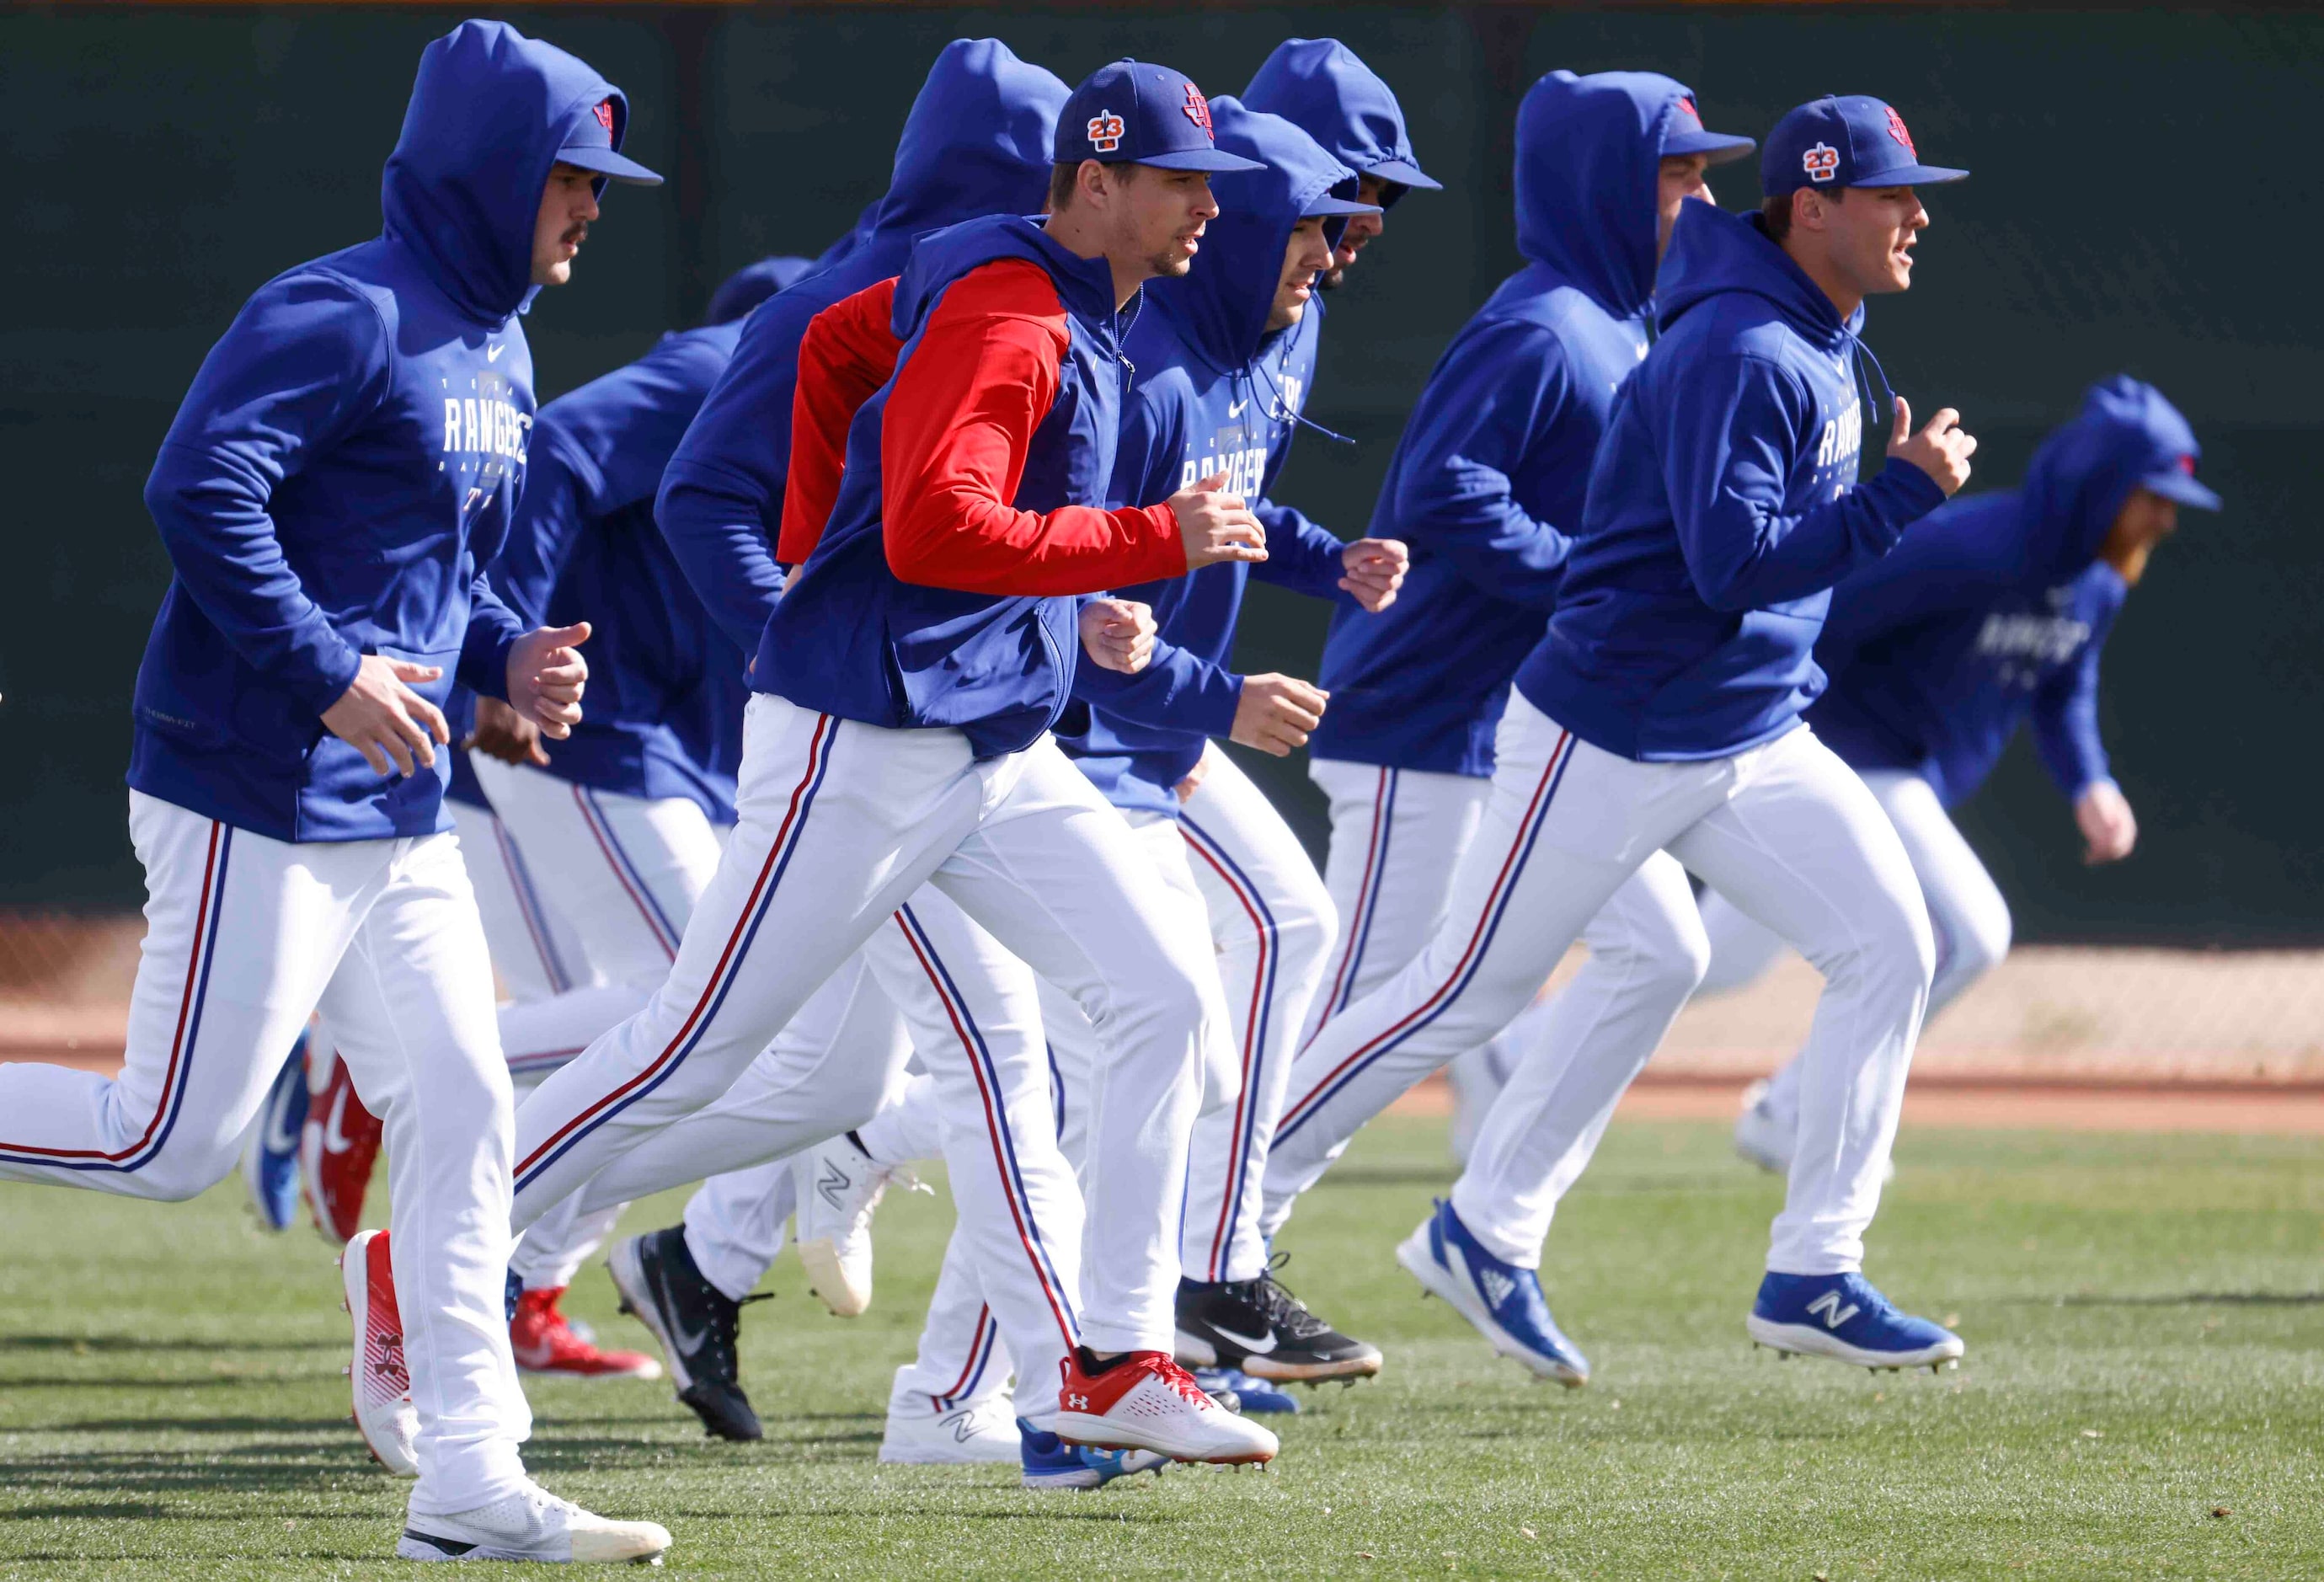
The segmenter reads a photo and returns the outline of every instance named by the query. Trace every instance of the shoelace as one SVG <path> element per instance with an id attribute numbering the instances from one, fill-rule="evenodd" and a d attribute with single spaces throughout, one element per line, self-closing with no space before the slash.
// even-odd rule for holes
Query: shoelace
<path id="1" fill-rule="evenodd" d="M 1291 1254 L 1283 1251 L 1271 1256 L 1267 1271 L 1251 1282 L 1251 1302 L 1271 1324 L 1286 1329 L 1296 1337 L 1304 1337 L 1327 1332 L 1331 1327 L 1317 1318 L 1277 1279 L 1274 1272 L 1286 1265 Z"/>
<path id="2" fill-rule="evenodd" d="M 1141 1359 L 1135 1365 L 1152 1373 L 1159 1381 L 1199 1410 L 1208 1409 L 1214 1404 L 1194 1378 L 1167 1354 L 1158 1353 Z"/>

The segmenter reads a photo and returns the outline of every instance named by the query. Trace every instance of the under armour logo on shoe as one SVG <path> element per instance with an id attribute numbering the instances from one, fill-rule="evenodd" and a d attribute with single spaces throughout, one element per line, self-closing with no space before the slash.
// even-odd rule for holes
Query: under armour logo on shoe
<path id="1" fill-rule="evenodd" d="M 1064 1398 L 1064 1404 L 1067 1410 L 1077 1411 L 1084 1411 L 1088 1409 L 1090 1402 L 1089 1397 L 1081 1394 L 1066 1393 Z"/>
<path id="2" fill-rule="evenodd" d="M 835 1213 L 842 1208 L 844 1197 L 852 1184 L 850 1177 L 834 1162 L 826 1160 L 824 1165 L 824 1172 L 817 1183 L 817 1193 Z"/>
<path id="3" fill-rule="evenodd" d="M 1829 1291 L 1808 1304 L 1807 1312 L 1821 1317 L 1828 1329 L 1835 1330 L 1862 1310 L 1858 1304 L 1849 1303 L 1843 1308 L 1839 1291 Z"/>
<path id="4" fill-rule="evenodd" d="M 1489 1268 L 1478 1276 L 1478 1281 L 1492 1306 L 1498 1307 L 1507 1300 L 1516 1288 L 1516 1282 L 1507 1274 L 1497 1269 Z"/>

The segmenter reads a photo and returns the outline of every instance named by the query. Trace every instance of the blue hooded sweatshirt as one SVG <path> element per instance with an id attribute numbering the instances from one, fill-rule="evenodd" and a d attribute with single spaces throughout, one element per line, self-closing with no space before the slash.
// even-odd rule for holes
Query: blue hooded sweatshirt
<path id="1" fill-rule="evenodd" d="M 745 653 L 755 652 L 784 578 L 774 559 L 788 466 L 798 347 L 813 316 L 843 298 L 901 273 L 915 237 L 973 217 L 1038 212 L 1047 197 L 1056 121 L 1069 91 L 1051 72 L 1020 61 L 998 40 L 955 40 L 940 54 L 911 109 L 897 150 L 890 189 L 824 257 L 836 260 L 795 283 L 748 318 L 730 365 L 704 403 L 665 473 L 656 516 L 696 594 L 731 641 Z"/>
<path id="2" fill-rule="evenodd" d="M 1614 394 L 1647 351 L 1645 315 L 1655 283 L 1659 149 L 1690 88 L 1658 74 L 1555 72 L 1538 80 L 1519 106 L 1515 177 L 1518 247 L 1530 263 L 1504 283 L 1452 341 L 1429 378 L 1388 468 L 1369 532 L 1408 544 L 1413 566 L 1395 604 L 1376 616 L 1340 610 L 1326 640 L 1319 681 L 1332 700 L 1309 748 L 1314 757 L 1484 777 L 1494 770 L 1493 740 L 1512 676 L 1545 632 Z"/>
<path id="3" fill-rule="evenodd" d="M 1374 173 L 1401 188 L 1442 186 L 1419 170 L 1401 108 L 1392 91 L 1354 52 L 1334 39 L 1291 39 L 1277 46 L 1250 79 L 1240 100 L 1246 109 L 1282 116 L 1306 132 L 1329 155 L 1360 173 Z"/>
<path id="4" fill-rule="evenodd" d="M 712 325 L 666 336 L 641 358 L 551 402 L 537 415 L 528 482 L 506 547 L 491 569 L 503 597 L 528 624 L 592 622 L 585 718 L 568 739 L 546 745 L 551 774 L 578 785 L 648 799 L 687 797 L 715 822 L 732 822 L 745 687 L 743 654 L 708 622 L 653 521 L 653 497 L 668 458 L 734 348 L 742 315 L 773 293 L 800 259 L 765 260 L 733 276 L 714 295 Z"/>
<path id="5" fill-rule="evenodd" d="M 1278 476 L 1313 379 L 1318 340 L 1314 302 L 1293 327 L 1272 333 L 1266 328 L 1292 233 L 1313 201 L 1328 193 L 1352 198 L 1357 177 L 1293 125 L 1222 97 L 1210 101 L 1217 147 L 1267 167 L 1212 179 L 1221 214 L 1208 224 L 1198 257 L 1187 276 L 1148 282 L 1143 308 L 1123 345 L 1135 373 L 1125 407 L 1110 504 L 1154 504 L 1205 476 L 1227 474 L 1229 491 L 1245 495 L 1268 532 L 1268 560 L 1253 566 L 1232 562 L 1120 591 L 1153 607 L 1159 632 L 1153 661 L 1134 678 L 1088 665 L 1076 671 L 1075 696 L 1092 706 L 1086 722 L 1068 717 L 1058 741 L 1116 805 L 1176 814 L 1175 787 L 1201 758 L 1207 739 L 1231 733 L 1242 680 L 1226 668 L 1248 574 L 1326 598 L 1341 598 L 1342 541 L 1299 513 L 1263 498 Z"/>
<path id="6" fill-rule="evenodd" d="M 1889 556 L 1840 585 L 1816 653 L 1831 687 L 1805 717 L 1819 736 L 1858 769 L 1906 769 L 1925 777 L 1949 808 L 1974 794 L 2020 725 L 2030 714 L 2042 759 L 2059 788 L 2071 800 L 2109 776 L 2096 719 L 2099 652 L 2128 589 L 2118 572 L 2096 556 L 2123 505 L 2143 479 L 2175 469 L 2200 452 L 2186 420 L 2153 387 L 2120 375 L 2091 388 L 2079 414 L 2043 441 L 2018 489 L 1951 501 L 1914 529 Z"/>
<path id="7" fill-rule="evenodd" d="M 885 727 L 960 728 L 980 759 L 1026 748 L 1053 726 L 1070 697 L 1079 645 L 1076 597 L 981 594 L 905 582 L 890 569 L 883 532 L 881 427 L 887 406 L 942 295 L 965 274 L 996 260 L 1025 260 L 1045 272 L 1065 312 L 1069 347 L 1060 360 L 1056 397 L 1034 430 L 1011 506 L 1032 513 L 1102 504 L 1113 470 L 1126 371 L 1120 345 L 1123 324 L 1137 304 L 1118 311 L 1111 268 L 1103 258 L 1084 259 L 1063 248 L 1032 218 L 999 214 L 940 230 L 917 242 L 894 292 L 892 328 L 901 344 L 896 375 L 860 409 L 850 429 L 843 481 L 820 541 L 774 608 L 752 668 L 753 689 L 783 696 L 800 707 Z"/>
<path id="8" fill-rule="evenodd" d="M 1634 761 L 1696 760 L 1729 756 L 1787 733 L 1824 684 L 1811 654 L 1837 582 L 1886 553 L 1909 524 L 1943 503 L 1943 491 L 1919 467 L 1890 460 L 1871 481 L 1857 483 L 1863 425 L 1854 364 L 1861 308 L 1844 323 L 1831 301 L 1760 227 L 1757 217 L 1683 204 L 1658 280 L 1659 338 L 1617 395 L 1547 635 L 1520 668 L 1515 684 L 1532 704 L 1588 743 Z"/>
<path id="9" fill-rule="evenodd" d="M 443 679 L 414 688 L 441 708 L 456 683 L 504 697 L 507 654 L 521 629 L 479 569 L 498 551 L 522 484 L 534 405 L 530 354 L 516 315 L 529 303 L 534 222 L 555 154 L 583 119 L 610 101 L 617 149 L 628 119 L 622 96 L 579 60 L 498 23 L 467 22 L 427 48 L 383 184 L 384 235 L 288 271 L 259 290 L 207 357 L 163 442 L 144 495 L 175 570 L 138 674 L 129 783 L 134 789 L 278 840 L 340 841 L 414 836 L 449 827 L 440 805 L 450 754 L 410 778 L 379 774 L 320 722 L 372 652 L 442 666 Z"/>

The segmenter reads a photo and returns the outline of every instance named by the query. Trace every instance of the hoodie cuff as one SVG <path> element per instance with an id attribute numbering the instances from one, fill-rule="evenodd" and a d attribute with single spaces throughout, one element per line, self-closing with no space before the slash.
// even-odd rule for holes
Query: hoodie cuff
<path id="1" fill-rule="evenodd" d="M 1943 504 L 1948 497 L 1942 489 L 1927 473 L 1915 465 L 1890 457 L 1870 486 L 1880 494 L 1884 516 L 1897 532 Z"/>

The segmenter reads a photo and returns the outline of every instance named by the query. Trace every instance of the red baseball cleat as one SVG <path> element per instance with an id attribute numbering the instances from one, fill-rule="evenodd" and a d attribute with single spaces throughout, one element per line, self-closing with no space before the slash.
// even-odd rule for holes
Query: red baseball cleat
<path id="1" fill-rule="evenodd" d="M 353 1323 L 354 1352 L 350 1369 L 355 1420 L 373 1455 L 391 1472 L 406 1477 L 418 1476 L 415 1445 L 419 1421 L 411 1397 L 398 1305 L 393 1285 L 388 1232 L 366 1230 L 350 1240 L 340 1260 L 345 1303 Z"/>
<path id="2" fill-rule="evenodd" d="M 1057 1437 L 1067 1443 L 1103 1448 L 1151 1450 L 1181 1461 L 1233 1464 L 1269 1462 L 1279 1449 L 1277 1438 L 1268 1429 L 1221 1408 L 1167 1352 L 1134 1351 L 1100 1367 L 1086 1347 L 1078 1347 L 1061 1363 L 1060 1413 L 1053 1427 Z"/>
<path id="3" fill-rule="evenodd" d="M 344 1244 L 354 1238 L 359 1227 L 365 1193 L 379 1152 L 383 1125 L 362 1105 L 346 1065 L 333 1050 L 326 1054 L 332 1065 L 328 1082 L 313 1098 L 301 1131 L 299 1164 L 301 1190 L 320 1233 L 334 1243 Z"/>
<path id="4" fill-rule="evenodd" d="M 576 1332 L 558 1305 L 567 1287 L 523 1291 L 510 1328 L 512 1347 L 517 1366 L 524 1372 L 586 1378 L 622 1377 L 651 1380 L 662 1377 L 663 1368 L 656 1358 L 636 1351 L 602 1350 Z"/>

